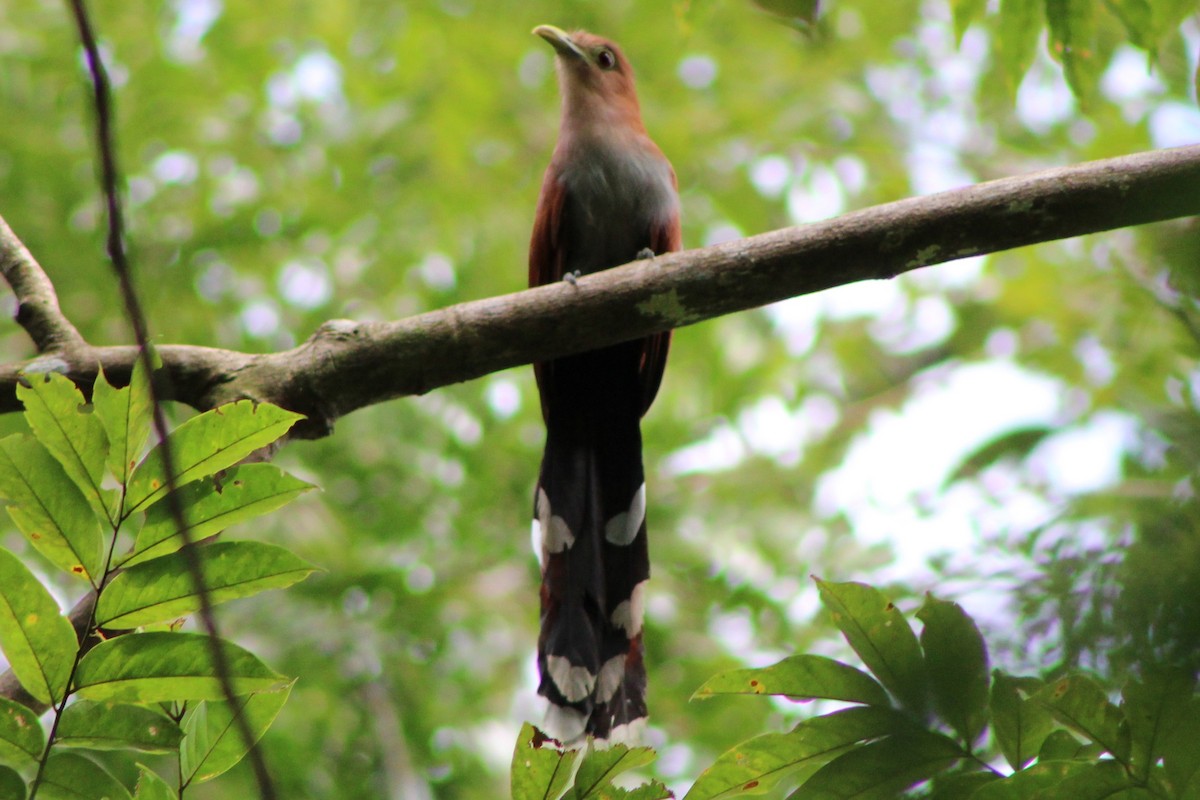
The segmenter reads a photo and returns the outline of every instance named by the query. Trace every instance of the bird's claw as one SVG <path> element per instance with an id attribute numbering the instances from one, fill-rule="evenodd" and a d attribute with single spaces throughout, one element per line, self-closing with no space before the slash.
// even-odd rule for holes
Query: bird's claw
<path id="1" fill-rule="evenodd" d="M 577 270 L 571 271 L 564 274 L 563 279 L 574 287 L 576 284 L 578 279 L 582 274 L 581 270 Z"/>
<path id="2" fill-rule="evenodd" d="M 656 254 L 651 248 L 645 247 L 638 251 L 636 258 L 636 260 L 653 260 Z"/>

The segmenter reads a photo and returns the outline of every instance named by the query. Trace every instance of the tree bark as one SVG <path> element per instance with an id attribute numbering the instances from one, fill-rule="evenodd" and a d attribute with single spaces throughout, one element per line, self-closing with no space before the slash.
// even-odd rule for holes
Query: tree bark
<path id="1" fill-rule="evenodd" d="M 1068 237 L 1200 214 L 1200 144 L 1084 163 L 872 207 L 822 222 L 779 230 L 736 241 L 640 261 L 568 282 L 461 304 L 393 322 L 361 323 L 345 320 L 328 321 L 300 346 L 279 353 L 253 354 L 189 345 L 160 345 L 164 397 L 203 409 L 241 398 L 268 401 L 308 416 L 292 435 L 314 439 L 328 434 L 337 418 L 362 407 L 472 379 L 521 364 L 563 356 L 858 281 L 891 278 L 916 268 Z M 137 351 L 131 346 L 95 346 L 84 342 L 59 309 L 50 280 L 8 228 L 0 222 L 0 266 L 19 300 L 18 318 L 40 350 L 37 358 L 0 367 L 0 411 L 19 410 L 14 391 L 20 371 L 59 370 L 85 386 L 94 381 L 99 367 L 116 384 L 126 383 Z"/>

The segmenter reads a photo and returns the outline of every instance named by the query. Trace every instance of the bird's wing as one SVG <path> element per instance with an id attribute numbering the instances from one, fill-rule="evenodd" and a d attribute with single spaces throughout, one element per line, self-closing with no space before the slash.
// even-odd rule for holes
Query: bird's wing
<path id="1" fill-rule="evenodd" d="M 560 236 L 566 201 L 566 188 L 557 178 L 557 171 L 552 166 L 545 174 L 535 216 L 529 251 L 529 286 L 534 287 L 549 284 L 562 280 L 564 273 L 565 250 L 562 246 Z M 534 367 L 541 403 L 543 418 L 547 420 L 548 406 L 546 390 L 549 380 L 549 371 L 553 369 L 553 362 L 534 362 Z"/>
<path id="2" fill-rule="evenodd" d="M 566 188 L 558 178 L 559 171 L 552 166 L 545 173 L 536 211 L 529 252 L 529 286 L 533 287 L 552 283 L 562 280 L 564 272 L 563 267 L 565 252 L 561 245 L 560 236 L 566 200 Z"/>
<path id="3" fill-rule="evenodd" d="M 655 398 L 663 377 L 672 332 L 667 331 L 647 337 L 643 342 L 642 356 L 640 371 L 643 392 L 642 407 L 643 414 L 647 411 Z M 682 241 L 680 217 L 677 212 L 667 223 L 653 228 L 650 232 L 650 248 L 656 255 L 681 249 Z"/>

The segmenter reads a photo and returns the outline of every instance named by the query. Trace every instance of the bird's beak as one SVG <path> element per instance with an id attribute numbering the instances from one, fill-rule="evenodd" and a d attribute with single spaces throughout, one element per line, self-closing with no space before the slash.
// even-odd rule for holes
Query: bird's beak
<path id="1" fill-rule="evenodd" d="M 557 27 L 550 25 L 540 25 L 533 29 L 532 33 L 541 37 L 551 44 L 560 55 L 577 57 L 586 59 L 585 53 L 574 43 L 569 34 Z"/>

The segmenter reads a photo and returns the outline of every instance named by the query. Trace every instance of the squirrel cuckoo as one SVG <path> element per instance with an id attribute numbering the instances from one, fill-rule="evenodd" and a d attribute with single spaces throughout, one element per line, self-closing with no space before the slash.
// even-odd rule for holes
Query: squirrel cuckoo
<path id="1" fill-rule="evenodd" d="M 538 645 L 539 693 L 550 701 L 546 730 L 562 742 L 576 741 L 587 734 L 600 739 L 634 738 L 630 725 L 646 718 L 642 631 L 645 582 L 649 576 L 640 421 L 658 391 L 667 355 L 669 332 L 534 365 L 547 434 L 534 502 L 533 539 L 541 564 L 541 627 Z M 529 273 L 531 286 L 564 280 L 681 247 L 678 184 L 672 167 L 643 127 L 630 64 L 615 43 L 583 31 L 568 33 L 546 24 L 532 31 L 554 47 L 562 102 L 559 138 L 542 184 L 530 246 Z"/>

